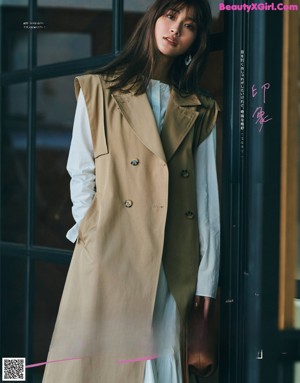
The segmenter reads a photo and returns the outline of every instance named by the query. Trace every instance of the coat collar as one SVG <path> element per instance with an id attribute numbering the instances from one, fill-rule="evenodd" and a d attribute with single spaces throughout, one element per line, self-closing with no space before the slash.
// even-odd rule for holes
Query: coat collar
<path id="1" fill-rule="evenodd" d="M 123 93 L 118 91 L 113 93 L 112 96 L 121 112 L 135 133 L 144 145 L 161 159 L 165 162 L 169 161 L 194 124 L 199 114 L 197 108 L 201 103 L 200 99 L 194 94 L 183 97 L 173 87 L 170 93 L 170 97 L 165 116 L 161 136 L 159 134 L 154 115 L 152 110 L 146 92 L 140 95 L 136 95 L 133 88 L 127 93 Z"/>
<path id="2" fill-rule="evenodd" d="M 193 126 L 199 114 L 197 108 L 201 103 L 197 96 L 193 94 L 183 98 L 175 89 L 171 89 L 170 98 L 167 108 L 161 135 L 161 139 L 167 161 L 169 161 Z"/>

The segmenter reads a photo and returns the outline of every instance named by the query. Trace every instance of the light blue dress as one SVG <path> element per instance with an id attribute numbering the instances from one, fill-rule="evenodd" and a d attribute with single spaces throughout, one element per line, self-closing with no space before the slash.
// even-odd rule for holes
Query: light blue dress
<path id="1" fill-rule="evenodd" d="M 154 328 L 154 335 L 158 350 L 159 358 L 147 361 L 146 364 L 144 383 L 182 383 L 181 371 L 179 332 L 180 331 L 179 316 L 175 301 L 168 288 L 165 274 L 162 265 L 161 266 L 153 318 Z M 147 89 L 147 95 L 155 117 L 159 133 L 161 133 L 165 114 L 170 94 L 170 89 L 168 85 L 155 80 L 151 80 Z"/>

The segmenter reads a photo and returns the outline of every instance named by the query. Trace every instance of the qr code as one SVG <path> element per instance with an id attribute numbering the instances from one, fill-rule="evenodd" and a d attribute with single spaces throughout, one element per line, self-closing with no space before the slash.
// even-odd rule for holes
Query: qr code
<path id="1" fill-rule="evenodd" d="M 25 358 L 2 358 L 2 381 L 25 381 Z"/>

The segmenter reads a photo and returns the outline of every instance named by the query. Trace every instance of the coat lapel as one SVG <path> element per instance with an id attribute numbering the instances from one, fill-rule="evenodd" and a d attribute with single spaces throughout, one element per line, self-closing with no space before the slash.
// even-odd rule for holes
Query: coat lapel
<path id="1" fill-rule="evenodd" d="M 121 112 L 138 137 L 145 146 L 165 162 L 166 162 L 165 155 L 160 136 L 159 135 L 156 122 L 146 93 L 139 95 L 135 95 L 131 92 L 127 93 L 115 93 L 113 96 Z"/>
<path id="2" fill-rule="evenodd" d="M 159 135 L 155 119 L 149 102 L 146 93 L 140 95 L 136 95 L 132 92 L 126 93 L 115 93 L 113 96 L 121 112 L 138 137 L 145 146 L 165 162 L 169 161 L 194 124 L 199 114 L 196 107 L 202 104 L 196 95 L 190 95 L 186 97 L 182 97 L 176 90 L 171 89 L 170 97 L 166 112 L 163 126 L 161 136 Z"/>
<path id="3" fill-rule="evenodd" d="M 166 112 L 161 137 L 166 158 L 169 161 L 194 124 L 199 114 L 196 107 L 202 104 L 196 95 L 190 95 L 186 97 L 182 97 L 178 92 L 173 89 L 171 91 L 169 103 Z"/>

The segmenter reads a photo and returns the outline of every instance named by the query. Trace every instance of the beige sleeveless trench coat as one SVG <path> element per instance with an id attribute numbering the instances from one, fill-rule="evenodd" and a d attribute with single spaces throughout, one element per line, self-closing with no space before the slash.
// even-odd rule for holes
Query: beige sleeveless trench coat
<path id="1" fill-rule="evenodd" d="M 48 361 L 72 358 L 80 358 L 46 365 L 43 383 L 143 383 L 145 361 L 127 362 L 133 359 L 151 356 L 156 353 L 155 341 L 152 336 L 151 325 L 160 267 L 162 260 L 169 287 L 177 303 L 181 318 L 184 324 L 195 290 L 199 263 L 199 245 L 194 164 L 193 153 L 196 146 L 207 137 L 215 123 L 219 107 L 212 98 L 193 95 L 184 98 L 172 88 L 161 137 L 159 135 L 155 120 L 146 94 L 135 95 L 134 88 L 125 93 L 118 91 L 112 93 L 109 88 L 109 78 L 97 75 L 83 75 L 75 78 L 75 91 L 77 97 L 81 87 L 87 105 L 93 141 L 96 173 L 96 195 L 80 226 L 78 238 L 67 276 L 48 356 Z"/>

